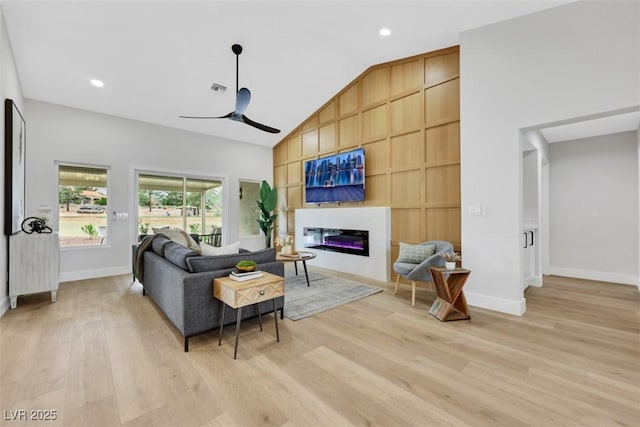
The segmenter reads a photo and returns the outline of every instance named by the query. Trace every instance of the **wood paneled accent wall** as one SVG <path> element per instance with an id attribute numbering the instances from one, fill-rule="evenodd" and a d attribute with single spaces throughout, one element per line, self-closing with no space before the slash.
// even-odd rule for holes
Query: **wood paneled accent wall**
<path id="1" fill-rule="evenodd" d="M 392 210 L 391 263 L 397 258 L 399 242 L 417 243 L 429 240 L 448 240 L 459 250 L 461 241 L 460 204 L 459 47 L 442 50 L 374 66 L 367 70 L 274 147 L 274 184 L 278 191 L 280 209 L 276 235 L 295 234 L 294 214 L 296 209 L 319 207 L 304 204 L 304 160 L 361 147 L 365 148 L 366 198 L 365 202 L 344 204 L 344 206 L 390 206 Z"/>

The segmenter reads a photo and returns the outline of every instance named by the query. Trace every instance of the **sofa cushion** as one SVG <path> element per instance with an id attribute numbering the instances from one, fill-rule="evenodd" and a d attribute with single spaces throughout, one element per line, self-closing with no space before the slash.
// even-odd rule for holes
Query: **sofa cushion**
<path id="1" fill-rule="evenodd" d="M 177 243 L 173 242 L 167 242 L 164 246 L 164 257 L 169 261 L 175 265 L 185 270 L 190 270 L 187 264 L 187 260 L 191 257 L 199 256 L 199 253 L 191 249 L 185 247 Z"/>
<path id="2" fill-rule="evenodd" d="M 200 244 L 201 251 L 201 255 L 206 256 L 224 255 L 235 254 L 239 253 L 239 249 L 240 242 L 238 242 L 228 245 L 217 247 L 203 243 Z"/>
<path id="3" fill-rule="evenodd" d="M 156 234 L 160 234 L 164 235 L 175 242 L 192 249 L 198 251 L 200 250 L 198 243 L 188 234 L 184 231 L 180 229 L 167 229 L 163 228 L 161 229 L 153 228 L 153 230 Z"/>
<path id="4" fill-rule="evenodd" d="M 275 261 L 275 248 L 269 248 L 267 249 L 251 252 L 244 252 L 236 254 L 212 256 L 196 256 L 186 259 L 189 272 L 201 272 L 228 269 L 234 268 L 237 263 L 242 260 L 252 260 L 259 264 Z"/>
<path id="5" fill-rule="evenodd" d="M 169 242 L 171 242 L 171 239 L 163 235 L 157 235 L 159 236 L 155 236 L 152 242 L 152 248 L 153 252 L 162 257 L 164 257 L 164 245 Z"/>

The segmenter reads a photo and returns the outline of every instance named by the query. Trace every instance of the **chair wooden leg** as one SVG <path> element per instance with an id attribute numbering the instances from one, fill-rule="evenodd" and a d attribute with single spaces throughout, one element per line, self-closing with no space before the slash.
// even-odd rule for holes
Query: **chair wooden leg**
<path id="1" fill-rule="evenodd" d="M 415 301 L 416 289 L 416 285 L 415 281 L 412 281 L 412 307 L 415 307 Z"/>
<path id="2" fill-rule="evenodd" d="M 400 276 L 398 273 L 397 278 L 394 291 L 394 295 L 397 294 L 399 285 Z"/>

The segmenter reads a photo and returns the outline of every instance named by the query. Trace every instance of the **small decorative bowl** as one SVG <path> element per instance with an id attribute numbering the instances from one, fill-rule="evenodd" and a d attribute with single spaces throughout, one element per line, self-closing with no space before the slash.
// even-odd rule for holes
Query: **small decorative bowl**
<path id="1" fill-rule="evenodd" d="M 242 261 L 235 265 L 235 267 L 240 271 L 247 272 L 254 271 L 256 268 L 256 263 L 252 261 Z"/>

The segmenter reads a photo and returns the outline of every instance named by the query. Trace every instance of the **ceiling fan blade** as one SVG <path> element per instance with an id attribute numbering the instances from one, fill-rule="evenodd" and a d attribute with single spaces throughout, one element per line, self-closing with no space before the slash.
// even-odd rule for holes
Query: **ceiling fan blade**
<path id="1" fill-rule="evenodd" d="M 229 113 L 223 116 L 185 116 L 181 115 L 179 116 L 180 118 L 199 119 L 215 119 L 230 118 L 233 114 L 234 113 Z"/>
<path id="2" fill-rule="evenodd" d="M 248 88 L 242 88 L 237 92 L 236 101 L 236 105 L 234 113 L 238 116 L 242 116 L 247 108 L 249 104 L 251 98 L 251 94 Z"/>
<path id="3" fill-rule="evenodd" d="M 280 131 L 281 130 L 275 128 L 264 125 L 253 121 L 244 115 L 242 115 L 243 122 L 258 129 L 271 133 L 279 133 Z"/>

